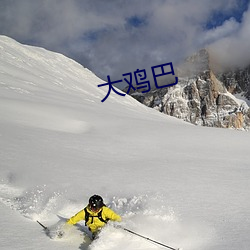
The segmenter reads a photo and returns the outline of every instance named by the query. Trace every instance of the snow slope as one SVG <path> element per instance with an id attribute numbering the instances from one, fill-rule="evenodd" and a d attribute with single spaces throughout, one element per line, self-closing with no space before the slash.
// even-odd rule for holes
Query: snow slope
<path id="1" fill-rule="evenodd" d="M 210 250 L 214 249 L 227 250 L 235 249 L 248 250 L 250 246 L 250 200 L 250 179 L 249 152 L 250 136 L 248 132 L 199 127 L 188 124 L 143 106 L 128 96 L 123 97 L 113 94 L 103 103 L 101 101 L 107 92 L 107 88 L 97 88 L 98 84 L 103 83 L 94 74 L 80 65 L 62 55 L 39 48 L 22 45 L 7 37 L 0 36 L 0 198 L 1 224 L 0 249 L 79 249 L 102 250 L 107 249 L 134 250 L 141 249 L 145 250 L 162 249 L 161 247 L 109 225 L 103 230 L 98 240 L 91 244 L 82 231 L 86 231 L 82 223 L 69 229 L 63 239 L 51 239 L 45 235 L 41 227 L 36 223 L 36 219 L 53 228 L 59 220 L 58 215 L 67 218 L 79 211 L 87 204 L 89 196 L 96 193 L 102 195 L 107 205 L 113 209 L 123 217 L 122 226 L 172 247 L 180 247 L 186 250 Z"/>

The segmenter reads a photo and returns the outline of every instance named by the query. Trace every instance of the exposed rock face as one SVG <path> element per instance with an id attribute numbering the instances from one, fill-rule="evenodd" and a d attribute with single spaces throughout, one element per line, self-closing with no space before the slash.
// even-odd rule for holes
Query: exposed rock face
<path id="1" fill-rule="evenodd" d="M 235 94 L 240 93 L 246 98 L 249 100 L 250 100 L 250 66 L 249 66 L 244 69 L 241 69 L 231 70 L 217 75 L 218 79 L 223 82 L 230 93 Z"/>
<path id="2" fill-rule="evenodd" d="M 209 53 L 205 50 L 201 50 L 200 52 L 189 58 L 186 61 L 178 70 L 179 81 L 177 85 L 167 88 L 157 89 L 148 93 L 142 94 L 136 93 L 130 94 L 139 101 L 148 106 L 156 109 L 168 115 L 174 116 L 197 125 L 228 128 L 243 129 L 248 129 L 250 126 L 250 110 L 246 102 L 233 96 L 234 93 L 242 93 L 246 97 L 250 96 L 250 92 L 248 89 L 250 82 L 249 75 L 250 67 L 244 71 L 231 72 L 215 75 L 209 64 Z"/>

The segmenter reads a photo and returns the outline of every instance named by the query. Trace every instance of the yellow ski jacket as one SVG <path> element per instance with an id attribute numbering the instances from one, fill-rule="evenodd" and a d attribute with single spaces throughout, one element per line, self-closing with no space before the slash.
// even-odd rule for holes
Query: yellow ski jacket
<path id="1" fill-rule="evenodd" d="M 85 221 L 86 224 L 92 233 L 95 233 L 107 223 L 103 222 L 109 220 L 121 222 L 121 217 L 112 210 L 109 208 L 105 206 L 103 206 L 99 211 L 95 212 L 91 211 L 88 207 L 85 208 L 89 214 L 89 216 L 88 221 Z M 67 221 L 67 224 L 69 224 L 73 225 L 80 221 L 81 220 L 85 220 L 85 210 L 83 209 L 73 216 Z M 99 215 L 101 210 L 101 218 L 104 220 L 104 221 L 100 220 L 98 217 L 98 213 Z"/>

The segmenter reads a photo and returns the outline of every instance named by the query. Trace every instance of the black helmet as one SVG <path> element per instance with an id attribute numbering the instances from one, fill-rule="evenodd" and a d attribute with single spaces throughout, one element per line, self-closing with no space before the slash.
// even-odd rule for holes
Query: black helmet
<path id="1" fill-rule="evenodd" d="M 90 197 L 89 201 L 89 205 L 92 210 L 98 210 L 104 206 L 103 200 L 101 196 L 97 195 L 94 195 Z"/>

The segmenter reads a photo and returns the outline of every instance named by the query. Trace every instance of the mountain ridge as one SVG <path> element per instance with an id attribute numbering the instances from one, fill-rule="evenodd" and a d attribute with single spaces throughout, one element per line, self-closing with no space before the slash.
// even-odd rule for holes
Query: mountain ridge
<path id="1" fill-rule="evenodd" d="M 193 55 L 187 58 L 176 70 L 179 81 L 177 85 L 168 88 L 160 89 L 155 89 L 146 94 L 130 93 L 134 98 L 149 107 L 154 108 L 161 112 L 181 119 L 188 122 L 198 125 L 214 127 L 241 129 L 248 130 L 250 126 L 250 111 L 247 98 L 250 97 L 250 67 L 241 70 L 237 69 L 229 71 L 227 70 L 221 71 L 216 65 L 208 49 L 202 49 Z M 243 97 L 246 101 L 241 99 Z"/>

